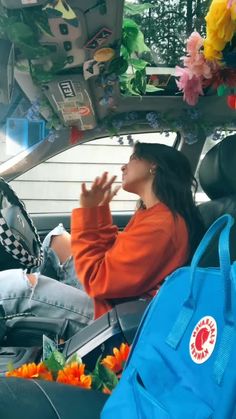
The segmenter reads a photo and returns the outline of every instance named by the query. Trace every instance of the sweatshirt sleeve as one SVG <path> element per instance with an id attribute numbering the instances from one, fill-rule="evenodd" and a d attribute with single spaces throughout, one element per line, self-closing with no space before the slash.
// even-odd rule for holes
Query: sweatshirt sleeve
<path id="1" fill-rule="evenodd" d="M 78 209 L 73 211 L 72 216 L 72 253 L 74 257 L 76 272 L 86 291 L 92 298 L 103 299 L 121 298 L 139 295 L 143 294 L 151 289 L 157 288 L 158 283 L 157 278 L 158 271 L 161 279 L 162 268 L 172 253 L 173 249 L 170 230 L 163 228 L 163 222 L 147 223 L 137 223 L 136 228 L 130 230 L 117 233 L 111 225 L 104 226 L 100 230 L 88 222 L 83 215 L 84 209 Z M 113 234 L 113 241 L 110 239 Z"/>

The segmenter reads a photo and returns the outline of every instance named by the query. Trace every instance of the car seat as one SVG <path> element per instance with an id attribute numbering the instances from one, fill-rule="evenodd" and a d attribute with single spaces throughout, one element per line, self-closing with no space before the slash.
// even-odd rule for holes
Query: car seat
<path id="1" fill-rule="evenodd" d="M 108 397 L 107 395 L 100 392 L 84 389 L 78 387 L 40 380 L 26 379 L 11 377 L 0 377 L 0 417 L 3 419 L 24 419 L 25 417 L 37 419 L 76 419 L 99 419 L 101 411 Z"/>
<path id="2" fill-rule="evenodd" d="M 235 224 L 231 230 L 230 242 L 231 260 L 236 260 L 236 174 L 236 135 L 231 135 L 226 137 L 207 152 L 202 161 L 199 170 L 199 180 L 203 190 L 211 200 L 205 203 L 200 204 L 199 208 L 206 228 L 207 230 L 213 222 L 219 217 L 224 214 L 227 213 L 233 216 L 235 220 Z M 218 237 L 211 243 L 211 245 L 208 250 L 208 254 L 202 259 L 201 264 L 203 266 L 219 266 L 217 245 Z"/>

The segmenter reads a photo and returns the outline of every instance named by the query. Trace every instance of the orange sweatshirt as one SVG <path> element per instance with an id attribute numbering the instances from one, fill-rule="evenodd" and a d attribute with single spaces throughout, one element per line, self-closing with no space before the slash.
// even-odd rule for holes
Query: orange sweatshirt
<path id="1" fill-rule="evenodd" d="M 91 208 L 79 208 L 73 210 L 71 230 L 72 240 L 72 253 L 74 258 L 76 272 L 88 295 L 94 299 L 95 311 L 95 318 L 97 318 L 112 308 L 111 300 L 116 298 L 139 297 L 147 295 L 151 296 L 155 295 L 161 281 L 174 270 L 186 262 L 188 255 L 188 234 L 186 224 L 182 217 L 178 216 L 175 219 L 165 204 L 159 203 L 148 209 L 138 209 L 124 230 L 118 233 L 117 227 L 113 225 L 109 205 Z"/>

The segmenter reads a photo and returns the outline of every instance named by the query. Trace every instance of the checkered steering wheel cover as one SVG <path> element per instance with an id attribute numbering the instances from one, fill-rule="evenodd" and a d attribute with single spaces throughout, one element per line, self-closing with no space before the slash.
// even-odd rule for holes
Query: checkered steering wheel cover
<path id="1" fill-rule="evenodd" d="M 31 255 L 15 237 L 13 233 L 2 215 L 2 211 L 0 209 L 0 242 L 6 251 L 14 258 L 20 262 L 24 267 L 31 268 L 40 266 L 42 262 L 43 258 L 43 254 L 40 239 L 38 235 L 37 231 L 33 223 L 26 210 L 24 203 L 17 196 L 14 191 L 10 186 L 4 179 L 0 177 L 0 190 L 2 185 L 4 188 L 4 194 L 7 196 L 8 200 L 10 195 L 10 201 L 14 200 L 14 204 L 19 207 L 30 226 L 34 234 L 39 249 L 39 255 L 37 256 Z"/>

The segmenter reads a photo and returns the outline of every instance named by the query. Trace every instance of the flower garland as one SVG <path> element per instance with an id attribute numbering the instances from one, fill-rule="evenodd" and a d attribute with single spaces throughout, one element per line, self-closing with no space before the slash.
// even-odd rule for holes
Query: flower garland
<path id="1" fill-rule="evenodd" d="M 193 32 L 188 39 L 186 48 L 187 54 L 183 59 L 184 68 L 177 66 L 175 74 L 178 79 L 176 82 L 179 90 L 183 92 L 183 98 L 188 104 L 192 106 L 196 105 L 200 95 L 204 95 L 204 90 L 208 88 L 214 88 L 219 96 L 226 94 L 228 95 L 227 103 L 231 108 L 236 109 L 236 39 L 235 35 L 236 29 L 236 0 L 213 0 L 205 18 L 207 23 L 206 32 L 206 39 L 202 38 L 198 32 Z"/>
<path id="2" fill-rule="evenodd" d="M 121 132 L 136 130 L 142 131 L 146 130 L 148 125 L 152 130 L 156 130 L 160 133 L 164 133 L 165 136 L 169 136 L 170 131 L 175 132 L 180 131 L 185 142 L 190 145 L 196 143 L 200 136 L 206 136 L 212 134 L 214 139 L 217 140 L 224 137 L 225 133 L 223 131 L 231 129 L 228 122 L 226 127 L 222 126 L 221 129 L 215 127 L 215 124 L 210 121 L 197 107 L 193 108 L 186 107 L 179 115 L 173 116 L 171 112 L 157 112 L 152 111 L 130 112 L 124 113 L 117 115 L 112 115 L 104 119 L 103 124 L 103 128 L 105 128 L 111 137 L 118 137 L 118 143 L 122 145 L 124 142 L 124 138 Z M 133 140 L 132 135 L 128 134 L 127 139 L 128 145 L 133 146 Z M 234 129 L 235 124 L 232 120 L 232 129 Z"/>
<path id="3" fill-rule="evenodd" d="M 103 358 L 99 357 L 93 371 L 91 372 L 87 370 L 86 366 L 76 354 L 66 361 L 62 353 L 56 350 L 52 352 L 49 358 L 37 364 L 33 363 L 25 364 L 16 369 L 10 368 L 6 375 L 8 377 L 15 377 L 29 379 L 39 379 L 77 386 L 82 388 L 98 390 L 107 394 L 111 394 L 112 391 L 116 386 L 121 376 L 125 363 L 127 360 L 130 350 L 130 346 L 126 343 L 122 343 L 119 348 L 113 348 L 113 355 L 109 355 Z"/>

